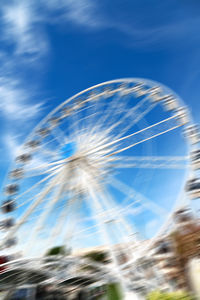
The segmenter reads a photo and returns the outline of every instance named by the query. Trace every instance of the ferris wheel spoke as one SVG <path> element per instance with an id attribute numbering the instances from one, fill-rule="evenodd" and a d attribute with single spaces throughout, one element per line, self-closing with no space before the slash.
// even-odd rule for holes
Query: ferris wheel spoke
<path id="1" fill-rule="evenodd" d="M 53 160 L 57 160 L 58 158 L 57 154 L 51 149 L 48 147 L 53 145 L 50 145 L 51 143 L 57 141 L 55 140 L 57 139 L 53 138 L 47 141 L 42 141 L 42 138 L 40 143 L 37 147 L 37 149 L 36 156 L 39 153 L 40 156 L 47 158 L 51 158 Z M 31 138 L 34 139 L 34 136 Z M 34 154 L 35 150 L 33 153 Z M 30 139 L 29 140 L 30 142 Z"/>
<path id="2" fill-rule="evenodd" d="M 55 205 L 60 199 L 64 191 L 65 187 L 65 183 L 63 181 L 63 177 L 66 175 L 61 173 L 58 177 L 58 182 L 56 187 L 55 185 L 55 190 L 53 194 L 50 198 L 43 212 L 39 217 L 38 220 L 32 230 L 29 235 L 29 238 L 27 242 L 27 246 L 31 249 L 35 242 L 37 242 L 37 236 L 40 230 L 41 232 L 42 230 L 48 215 L 50 214 L 52 210 Z M 31 239 L 31 242 L 28 241 Z"/>
<path id="3" fill-rule="evenodd" d="M 75 114 L 70 115 L 69 119 L 72 120 L 69 123 L 69 134 L 70 140 L 78 140 L 80 135 L 80 130 L 81 132 L 80 126 L 81 114 L 82 110 L 80 110 L 74 113 Z"/>
<path id="4" fill-rule="evenodd" d="M 56 141 L 60 148 L 64 145 L 66 139 L 64 135 L 65 134 L 62 134 L 61 130 L 58 130 L 57 126 L 53 126 L 55 127 L 51 127 L 50 133 L 52 136 L 54 141 Z"/>
<path id="5" fill-rule="evenodd" d="M 26 225 L 28 222 L 32 222 L 30 221 L 38 219 L 38 215 L 40 215 L 42 213 L 43 209 L 43 207 L 38 207 L 40 208 L 36 208 L 34 211 L 34 215 L 31 215 L 27 221 L 26 220 Z M 62 210 L 62 213 L 65 207 L 66 207 L 65 203 L 61 203 L 60 205 L 57 205 L 53 211 L 54 212 L 58 212 L 58 215 L 60 210 Z M 46 199 L 45 199 L 47 203 L 50 200 Z M 36 197 L 34 196 L 32 199 L 33 199 Z"/>
<path id="6" fill-rule="evenodd" d="M 91 182 L 92 183 L 88 185 L 88 192 L 91 199 L 90 203 L 89 204 L 92 210 L 96 212 L 96 224 L 98 224 L 99 230 L 102 236 L 103 242 L 104 240 L 109 247 L 110 258 L 111 257 L 114 264 L 114 267 L 116 274 L 118 273 L 123 283 L 124 280 L 123 275 L 119 272 L 119 267 L 118 262 L 116 258 L 116 254 L 110 239 L 107 232 L 105 228 L 105 223 L 103 219 L 101 218 L 101 214 L 104 213 L 104 209 L 103 209 L 101 201 L 98 199 L 96 194 L 94 190 L 99 190 L 98 185 L 96 186 L 96 182 L 91 177 L 91 175 L 89 175 L 86 173 L 85 172 L 85 176 L 88 177 L 89 182 Z"/>
<path id="7" fill-rule="evenodd" d="M 142 120 L 144 120 L 144 118 L 147 114 L 151 112 L 156 105 L 157 104 L 153 103 L 144 108 L 142 112 L 138 112 L 136 111 L 131 117 L 130 115 L 130 119 L 126 121 L 126 123 L 127 125 L 119 130 L 119 134 L 115 136 L 115 139 L 117 139 L 121 137 L 129 131 L 127 130 L 129 130 L 139 123 Z M 144 103 L 147 104 L 147 102 Z"/>
<path id="8" fill-rule="evenodd" d="M 97 230 L 94 232 L 85 233 L 83 230 L 82 234 L 80 231 L 76 232 L 76 240 L 79 241 L 81 240 L 79 239 L 83 240 L 87 240 L 91 238 L 91 237 L 95 238 L 96 235 L 100 235 L 102 234 L 102 230 L 101 232 L 99 228 L 98 230 Z"/>
<path id="9" fill-rule="evenodd" d="M 140 120 L 144 119 L 144 118 L 156 105 L 157 104 L 153 104 L 148 107 L 141 113 L 132 117 L 134 118 L 131 120 L 129 120 L 128 124 L 124 129 L 123 127 L 121 131 L 120 129 L 120 133 L 116 136 L 114 137 L 117 138 L 123 137 L 123 135 L 127 132 L 128 132 L 129 129 L 133 128 L 133 126 L 137 124 Z"/>
<path id="10" fill-rule="evenodd" d="M 116 159 L 114 164 L 112 165 L 116 168 L 121 168 L 119 169 L 128 168 L 150 168 L 155 169 L 153 168 L 162 169 L 184 169 L 189 166 L 188 165 L 188 157 L 178 156 L 180 157 L 166 156 L 160 157 L 150 156 L 144 157 L 146 156 L 139 157 L 141 156 L 135 157 L 132 156 L 128 157 L 124 157 L 118 158 Z"/>
<path id="11" fill-rule="evenodd" d="M 139 214 L 144 211 L 144 210 L 139 200 L 138 199 L 136 200 L 134 199 L 134 195 L 135 194 L 131 193 L 127 195 L 126 196 L 124 200 L 124 206 L 125 207 L 118 207 L 111 209 L 111 214 L 117 218 L 119 214 L 121 216 L 134 215 L 134 216 Z M 131 199 L 131 203 L 129 204 L 125 204 L 126 202 L 130 201 Z"/>
<path id="12" fill-rule="evenodd" d="M 46 156 L 44 157 L 49 157 L 53 160 L 58 160 L 58 156 L 55 152 L 45 149 L 42 147 L 38 150 L 42 151 L 40 152 Z"/>
<path id="13" fill-rule="evenodd" d="M 132 228 L 130 226 L 124 219 L 124 215 L 127 215 L 125 214 L 130 213 L 131 208 L 137 203 L 138 203 L 137 201 L 133 201 L 132 203 L 127 206 L 123 208 L 120 208 L 116 207 L 116 204 L 114 200 L 111 195 L 104 189 L 104 200 L 103 200 L 105 207 L 110 211 L 110 215 L 112 219 L 113 218 L 123 224 L 123 225 L 126 229 L 128 234 L 131 236 L 133 235 L 133 229 L 136 232 L 135 228 Z M 139 241 L 135 240 L 136 243 L 139 243 L 137 242 Z"/>
<path id="14" fill-rule="evenodd" d="M 180 124 L 173 126 L 170 127 L 165 130 L 153 135 L 151 129 L 152 131 L 152 128 L 156 129 L 159 128 L 160 124 L 162 127 L 163 125 L 167 126 L 168 122 L 173 121 L 176 117 L 177 116 L 172 116 L 149 126 L 142 129 L 126 136 L 124 136 L 109 143 L 95 147 L 88 153 L 90 154 L 94 153 L 100 150 L 106 149 L 115 144 L 120 143 L 121 143 L 126 140 L 131 140 L 129 139 L 140 134 L 144 134 L 144 132 L 149 131 L 151 135 L 148 137 L 144 139 L 134 143 L 115 152 L 108 155 L 111 156 L 117 154 L 135 146 L 144 142 L 166 133 L 170 131 L 180 127 L 184 125 Z"/>
<path id="15" fill-rule="evenodd" d="M 4 242 L 13 236 L 21 226 L 25 223 L 27 219 L 35 209 L 43 200 L 49 193 L 53 188 L 56 183 L 57 183 L 58 179 L 57 177 L 52 179 L 47 187 L 45 187 L 39 197 L 34 201 L 20 218 L 17 224 L 11 229 L 6 237 L 6 240 L 3 240 L 1 244 L 1 246 L 4 245 Z"/>
<path id="16" fill-rule="evenodd" d="M 176 125 L 160 132 L 152 135 L 144 139 L 138 141 L 127 146 L 116 151 L 111 153 L 112 154 L 108 154 L 108 157 L 111 156 L 115 155 L 119 153 L 121 153 L 140 144 L 144 142 L 148 141 L 155 138 L 167 133 L 173 130 L 180 128 L 180 127 L 184 125 L 181 124 L 177 124 L 179 125 Z M 129 138 L 129 136 L 128 136 L 126 137 L 125 137 L 122 139 Z"/>
<path id="17" fill-rule="evenodd" d="M 123 123 L 128 117 L 133 116 L 140 107 L 145 103 L 147 99 L 145 99 L 147 98 L 143 99 L 132 108 L 127 111 L 120 109 L 121 107 L 121 103 L 117 101 L 115 102 L 114 100 L 111 102 L 115 104 L 111 107 L 110 108 L 109 113 L 105 114 L 107 113 L 105 112 L 104 116 L 102 116 L 98 122 L 100 128 L 102 125 L 103 124 L 107 124 L 108 130 L 107 128 L 108 133 L 112 132 L 113 128 L 114 129 Z M 118 95 L 118 100 L 122 100 L 121 99 Z M 114 117 L 117 117 L 117 120 L 114 119 Z M 112 123 L 109 125 L 110 121 Z"/>
<path id="18" fill-rule="evenodd" d="M 114 120 L 115 117 L 117 122 L 117 120 L 121 114 L 125 113 L 127 109 L 126 104 L 125 102 L 121 101 L 121 96 L 120 98 L 119 94 L 115 96 L 109 101 L 109 106 L 106 98 L 103 100 L 107 102 L 103 105 L 105 106 L 107 105 L 103 111 L 103 113 L 100 108 L 101 114 L 96 122 L 96 119 L 93 124 L 90 124 L 92 129 L 91 133 L 94 133 L 99 131 L 102 127 L 102 125 L 107 124 L 105 125 L 109 126 L 109 123 L 113 124 Z"/>
<path id="19" fill-rule="evenodd" d="M 110 210 L 110 216 L 109 216 L 116 226 L 117 233 L 121 232 L 122 238 L 125 244 L 124 247 L 125 247 L 125 251 L 126 253 L 128 249 L 129 258 L 134 259 L 132 258 L 136 258 L 138 249 L 139 249 L 139 243 L 137 239 L 136 240 L 136 236 L 137 230 L 136 232 L 135 226 L 132 225 L 132 228 L 129 224 L 124 218 L 124 211 L 120 209 L 118 210 L 117 208 L 116 214 L 113 214 L 112 208 L 116 208 L 116 204 L 111 195 L 104 189 L 101 199 L 105 207 L 109 212 Z M 134 253 L 133 253 L 132 249 L 134 246 Z M 125 209 L 128 210 L 128 208 Z"/>
<path id="20" fill-rule="evenodd" d="M 91 188 L 91 195 L 93 200 L 93 202 L 92 200 L 93 205 L 95 200 L 95 203 L 94 207 L 96 207 L 95 210 L 97 212 L 96 217 L 98 219 L 99 229 L 99 233 L 102 234 L 103 238 L 106 242 L 106 244 L 110 246 L 109 250 L 110 256 L 115 266 L 115 270 L 119 275 L 122 282 L 124 281 L 122 270 L 122 269 L 119 265 L 118 259 L 117 258 L 119 254 L 122 255 L 122 251 L 126 258 L 129 256 L 129 258 L 132 258 L 133 254 L 132 252 L 129 252 L 129 246 L 127 252 L 127 246 L 125 250 L 120 247 L 120 253 L 111 241 L 111 236 L 109 236 L 105 228 L 104 227 L 106 226 L 107 222 L 110 222 L 112 218 L 109 212 L 109 205 L 107 202 L 108 199 L 103 196 L 101 190 L 100 192 L 101 198 L 100 196 L 99 202 L 96 197 Z M 114 235 L 117 237 L 118 236 L 120 231 L 118 227 L 118 232 L 114 230 L 113 234 L 112 235 L 112 240 Z M 109 220 L 108 221 L 103 218 L 105 218 L 105 214 L 108 215 Z M 108 211 L 104 212 L 106 207 Z M 114 224 L 118 220 L 113 220 L 115 221 Z"/>
<path id="21" fill-rule="evenodd" d="M 67 204 L 64 206 L 58 221 L 56 225 L 54 227 L 52 231 L 47 240 L 47 249 L 52 245 L 54 245 L 56 240 L 57 239 L 59 234 L 63 229 L 68 216 L 71 214 L 72 208 L 72 200 L 70 199 L 68 199 Z"/>
<path id="22" fill-rule="evenodd" d="M 43 183 L 49 180 L 50 178 L 55 177 L 55 175 L 61 170 L 57 170 L 55 171 L 38 182 L 33 185 L 29 188 L 17 196 L 16 195 L 15 200 L 21 199 L 22 197 L 23 196 L 27 194 L 32 191 L 38 187 Z M 22 207 L 23 205 L 28 203 L 29 202 L 30 202 L 28 198 L 27 200 L 26 200 L 22 203 L 21 203 L 16 207 Z"/>
<path id="23" fill-rule="evenodd" d="M 55 174 L 51 174 L 34 185 L 30 188 L 28 189 L 24 192 L 18 195 L 15 199 L 16 200 L 23 198 L 22 199 L 24 198 L 21 197 L 27 194 L 36 188 L 40 186 L 39 185 L 45 182 L 49 179 L 53 177 L 53 176 L 57 174 L 56 172 Z M 27 204 L 32 202 L 35 198 L 40 196 L 41 195 L 41 191 L 40 193 L 34 195 L 34 196 L 28 198 L 28 200 L 26 196 L 26 200 L 23 201 L 16 206 L 16 209 L 20 209 L 18 208 L 22 207 Z"/>
<path id="24" fill-rule="evenodd" d="M 77 137 L 79 137 L 77 133 L 83 130 L 85 130 L 81 124 L 84 120 L 87 120 L 87 113 L 88 109 L 89 109 L 95 106 L 95 104 L 87 104 L 87 100 L 83 101 L 82 100 L 82 104 L 84 105 L 84 107 L 78 110 L 76 110 L 72 113 L 71 113 L 69 117 L 71 121 L 69 123 L 69 132 L 73 139 L 73 137 L 79 138 Z M 86 118 L 85 116 L 86 114 Z"/>
<path id="25" fill-rule="evenodd" d="M 124 156 L 117 156 L 115 159 L 115 161 L 120 161 L 122 160 L 126 162 L 144 161 L 151 162 L 163 161 L 167 163 L 173 162 L 177 162 L 181 161 L 182 162 L 186 162 L 189 158 L 189 156 L 126 156 L 122 155 Z"/>
<path id="26" fill-rule="evenodd" d="M 117 137 L 122 135 L 127 132 L 129 128 L 131 128 L 136 124 L 155 107 L 156 104 L 155 103 L 149 104 L 149 96 L 148 96 L 143 99 L 136 105 L 126 113 L 120 120 L 116 122 L 111 126 L 107 128 L 106 132 L 109 134 L 115 129 L 126 121 L 126 125 L 128 121 L 128 125 L 123 128 L 120 130 L 120 134 Z M 143 105 L 144 106 L 143 110 L 141 113 L 141 109 Z"/>
<path id="27" fill-rule="evenodd" d="M 95 204 L 96 208 L 96 211 L 99 211 L 99 214 L 97 216 L 99 219 L 103 227 L 101 228 L 100 226 L 99 232 L 103 235 L 106 242 L 106 244 L 110 246 L 109 250 L 111 259 L 114 263 L 116 271 L 119 275 L 121 280 L 123 283 L 124 277 L 124 273 L 123 275 L 122 267 L 119 263 L 118 259 L 118 255 L 123 255 L 130 260 L 134 260 L 137 258 L 136 257 L 128 244 L 126 247 L 127 248 L 119 247 L 121 249 L 116 249 L 116 242 L 113 244 L 111 241 L 111 237 L 108 233 L 106 229 L 104 227 L 111 222 L 115 224 L 116 228 L 115 230 L 113 227 L 112 234 L 112 241 L 114 238 L 114 236 L 117 237 L 120 235 L 118 234 L 123 232 L 122 231 L 117 225 L 117 220 L 112 220 L 112 216 L 108 213 L 108 215 L 109 221 L 108 221 L 103 218 L 105 214 L 105 207 L 107 207 L 109 213 L 109 205 L 107 202 L 108 199 L 103 196 L 101 191 L 100 194 L 101 196 L 99 200 L 100 201 Z M 92 199 L 94 200 L 96 196 L 93 193 L 93 197 Z M 104 198 L 105 202 L 103 204 L 102 201 Z M 119 217 L 120 221 L 122 222 L 120 215 Z M 102 218 L 101 215 L 101 211 L 102 213 Z M 102 203 L 101 205 L 99 204 Z"/>
<path id="28" fill-rule="evenodd" d="M 88 233 L 89 235 L 96 234 L 97 231 L 94 230 L 99 227 L 98 224 L 94 224 L 94 225 L 88 227 L 77 231 L 76 234 L 77 235 L 77 239 L 82 238 L 83 238 L 83 235 L 85 239 L 86 236 L 88 231 L 92 230 L 93 231 L 92 233 Z M 91 219 L 90 220 L 91 222 Z"/>
<path id="29" fill-rule="evenodd" d="M 137 200 L 143 207 L 158 215 L 159 216 L 163 216 L 167 215 L 167 211 L 166 210 L 162 208 L 154 202 L 149 199 L 137 191 L 131 186 L 131 187 L 126 184 L 123 182 L 113 177 L 111 182 L 109 183 L 114 187 L 119 190 L 123 193 L 129 197 L 129 195 L 132 195 L 133 198 Z"/>
<path id="30" fill-rule="evenodd" d="M 64 131 L 63 131 L 59 125 L 59 123 L 56 127 L 56 125 L 52 127 L 52 130 L 51 131 L 55 138 L 58 137 L 58 140 L 59 144 L 63 145 L 63 143 L 65 143 L 67 139 L 67 136 L 66 136 Z"/>
<path id="31" fill-rule="evenodd" d="M 91 116 L 82 116 L 78 117 L 78 114 L 75 114 L 75 115 L 77 118 L 77 120 L 73 121 L 74 117 L 73 115 L 70 123 L 72 124 L 71 127 L 72 129 L 70 131 L 70 140 L 74 140 L 78 142 L 80 142 L 81 137 L 85 134 L 87 130 L 84 124 L 84 120 L 85 122 Z"/>
<path id="32" fill-rule="evenodd" d="M 79 209 L 80 211 L 80 200 L 78 195 L 76 195 L 72 196 L 72 200 L 73 199 L 70 204 L 69 208 L 71 208 L 71 211 L 69 217 L 64 221 L 68 221 L 68 222 L 64 227 L 65 230 L 62 230 L 63 238 L 62 237 L 63 243 L 63 244 L 69 247 L 70 243 L 72 243 L 72 240 L 74 240 L 78 239 L 77 231 L 77 227 L 80 219 Z"/>
<path id="33" fill-rule="evenodd" d="M 55 166 L 55 167 L 60 166 L 67 160 L 65 159 L 59 159 L 61 160 L 57 160 L 52 162 L 46 162 L 42 164 L 39 164 L 39 163 L 35 166 L 33 166 L 29 165 L 26 169 L 27 173 L 29 171 L 33 172 L 31 171 L 35 171 L 39 170 L 39 171 L 44 169 L 48 169 L 47 170 Z"/>
<path id="34" fill-rule="evenodd" d="M 59 169 L 62 165 L 62 164 L 66 162 L 65 158 L 64 160 L 58 160 L 51 163 L 46 163 L 40 164 L 38 161 L 36 166 L 33 165 L 35 164 L 30 165 L 24 169 L 22 177 L 24 179 L 31 177 L 43 175 L 54 172 L 55 171 Z"/>
<path id="35" fill-rule="evenodd" d="M 50 143 L 57 141 L 54 139 L 49 140 L 51 141 L 45 142 L 44 142 L 39 145 L 37 150 L 38 150 L 39 157 L 42 157 L 44 159 L 58 160 L 59 158 L 56 152 L 51 149 L 50 149 L 47 147 L 51 144 Z"/>
<path id="36" fill-rule="evenodd" d="M 132 231 L 134 230 L 130 228 L 127 222 L 124 222 L 124 220 L 122 218 L 118 220 L 120 221 L 116 221 L 114 225 L 115 225 L 116 228 L 114 229 L 113 227 L 113 234 L 117 235 L 117 236 L 121 235 L 120 240 L 121 245 L 120 246 L 120 255 L 122 254 L 124 255 L 126 260 L 131 261 L 129 260 L 135 261 L 138 257 L 138 251 L 140 251 L 139 246 L 138 248 L 139 243 L 133 238 L 136 236 L 136 232 Z M 124 264 L 123 262 L 122 265 L 121 264 L 120 269 L 122 269 Z"/>
<path id="37" fill-rule="evenodd" d="M 89 127 L 85 125 L 88 123 L 86 122 L 90 119 L 94 119 L 92 118 L 97 115 L 97 112 L 94 112 L 94 113 L 87 116 L 81 119 L 79 123 L 80 127 L 80 131 L 86 132 L 85 131 L 87 130 L 85 129 Z M 80 122 L 85 121 L 85 124 L 84 125 Z"/>
<path id="38" fill-rule="evenodd" d="M 116 249 L 114 249 L 113 244 L 112 244 L 109 236 L 106 229 L 105 230 L 105 225 L 104 220 L 101 219 L 100 215 L 103 211 L 99 200 L 98 200 L 96 195 L 92 188 L 89 185 L 89 192 L 92 200 L 90 205 L 92 204 L 94 211 L 98 212 L 97 213 L 97 217 L 98 219 L 96 221 L 99 226 L 99 232 L 101 233 L 103 241 L 105 241 L 106 245 L 109 246 L 109 250 L 108 251 L 112 260 L 114 264 L 114 272 L 119 275 L 122 282 L 124 281 L 123 275 L 120 271 L 119 269 L 119 265 L 116 256 Z"/>
<path id="39" fill-rule="evenodd" d="M 91 132 L 93 132 L 94 125 L 96 125 L 96 123 L 99 117 L 99 115 L 101 115 L 103 108 L 105 104 L 104 103 L 105 100 L 103 96 L 99 96 L 94 100 L 93 100 L 94 105 L 90 106 L 88 106 L 87 113 L 88 116 L 92 116 L 89 118 L 88 117 L 86 124 L 85 122 L 85 127 L 91 129 Z M 99 95 L 101 95 L 100 93 Z"/>
<path id="40" fill-rule="evenodd" d="M 149 169 L 176 169 L 174 170 L 181 169 L 186 169 L 187 166 L 183 164 L 177 164 L 173 163 L 169 165 L 170 164 L 162 163 L 147 163 L 141 162 L 143 163 L 134 162 L 136 163 L 122 164 L 117 164 L 116 163 L 115 168 L 122 169 L 129 168 L 133 168 L 140 169 L 138 168 Z"/>
<path id="41" fill-rule="evenodd" d="M 56 141 L 61 148 L 63 144 L 64 144 L 67 138 L 64 131 L 63 131 L 59 125 L 60 119 L 58 117 L 54 117 L 50 116 L 52 117 L 48 120 L 47 119 L 48 125 L 44 128 L 47 130 L 47 134 L 46 135 L 48 138 L 53 137 L 50 140 L 45 143 L 44 142 L 44 146 L 46 143 L 46 145 L 54 141 L 55 143 Z"/>
<path id="42" fill-rule="evenodd" d="M 23 175 L 23 179 L 27 179 L 28 178 L 40 176 L 48 174 L 50 174 L 54 171 L 59 170 L 59 168 L 62 166 L 60 165 L 56 166 L 55 166 L 51 168 L 44 170 L 46 169 L 42 170 L 38 170 L 40 169 L 33 171 L 29 170 Z"/>
<path id="43" fill-rule="evenodd" d="M 132 201 L 132 203 L 125 207 L 120 209 L 120 214 L 125 215 L 129 212 L 133 213 L 134 215 L 140 213 L 142 208 L 142 206 L 134 208 L 132 207 L 135 205 L 137 205 L 141 202 L 137 200 L 139 199 Z M 116 206 L 112 200 L 108 198 L 112 197 L 108 195 L 110 194 L 106 194 L 105 200 L 103 201 L 105 205 L 104 204 L 104 209 L 106 209 L 108 208 L 110 203 L 114 204 L 112 209 L 110 208 L 111 211 L 110 212 L 113 217 L 115 216 L 117 211 Z M 90 165 L 87 165 L 86 168 L 87 172 L 93 174 L 93 175 L 95 179 L 95 171 L 93 167 L 92 169 Z M 128 200 L 133 197 L 133 193 L 131 193 L 125 200 Z M 108 182 L 109 183 L 113 181 L 113 175 Z M 107 202 L 106 199 L 109 199 L 109 203 L 106 202 Z"/>
<path id="44" fill-rule="evenodd" d="M 55 225 L 52 231 L 47 240 L 47 245 L 54 244 L 55 244 L 57 237 L 58 233 L 61 233 L 65 227 L 66 228 L 68 227 L 64 225 L 68 219 L 67 217 L 71 215 L 72 215 L 74 210 L 77 209 L 78 199 L 77 195 L 74 195 L 73 191 L 73 187 L 70 187 L 70 182 L 69 184 L 68 199 L 67 203 L 65 203 L 58 221 Z M 65 178 L 70 177 L 71 175 L 71 170 L 69 167 L 66 171 Z M 64 183 L 65 187 L 66 190 L 66 183 Z M 66 236 L 65 241 L 67 238 Z M 68 234 L 65 235 L 68 236 Z"/>

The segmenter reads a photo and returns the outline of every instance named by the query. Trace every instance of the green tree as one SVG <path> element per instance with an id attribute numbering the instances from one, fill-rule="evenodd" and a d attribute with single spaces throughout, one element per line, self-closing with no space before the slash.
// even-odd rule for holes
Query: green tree
<path id="1" fill-rule="evenodd" d="M 88 253 L 84 256 L 84 257 L 96 262 L 101 263 L 107 263 L 109 262 L 107 253 L 103 251 L 92 251 Z"/>
<path id="2" fill-rule="evenodd" d="M 155 292 L 151 292 L 147 297 L 147 300 L 194 300 L 192 299 L 194 298 L 189 295 L 183 292 L 164 293 L 163 293 L 159 291 L 153 291 Z"/>
<path id="3" fill-rule="evenodd" d="M 45 256 L 61 255 L 68 255 L 70 254 L 70 250 L 65 248 L 65 246 L 58 246 L 54 247 L 48 250 Z"/>
<path id="4" fill-rule="evenodd" d="M 123 298 L 122 299 L 122 294 L 120 289 L 120 285 L 116 283 L 111 283 L 113 284 L 108 284 L 107 287 L 107 298 L 105 299 L 112 300 L 122 300 Z"/>

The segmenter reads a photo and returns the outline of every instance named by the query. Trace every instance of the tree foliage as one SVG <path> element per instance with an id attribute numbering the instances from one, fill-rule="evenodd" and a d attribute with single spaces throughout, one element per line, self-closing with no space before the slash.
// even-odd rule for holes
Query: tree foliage
<path id="1" fill-rule="evenodd" d="M 88 258 L 93 261 L 101 263 L 107 263 L 108 261 L 108 256 L 106 252 L 100 251 L 92 251 L 88 253 L 83 257 Z"/>
<path id="2" fill-rule="evenodd" d="M 66 246 L 57 246 L 55 247 L 54 247 L 48 250 L 46 254 L 46 256 L 61 255 L 68 255 L 70 251 L 69 250 L 64 247 Z"/>
<path id="3" fill-rule="evenodd" d="M 147 297 L 147 300 L 194 300 L 192 299 L 194 298 L 189 295 L 183 292 L 175 292 L 167 293 L 163 293 L 159 291 L 153 291 L 155 292 L 151 292 Z"/>
<path id="4" fill-rule="evenodd" d="M 123 299 L 122 296 L 119 284 L 115 283 L 111 283 L 113 284 L 109 284 L 107 287 L 107 298 L 105 299 L 112 300 L 121 300 Z"/>

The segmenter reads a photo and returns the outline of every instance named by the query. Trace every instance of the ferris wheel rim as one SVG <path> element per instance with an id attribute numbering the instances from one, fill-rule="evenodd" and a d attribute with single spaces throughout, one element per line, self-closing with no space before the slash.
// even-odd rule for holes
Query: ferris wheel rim
<path id="1" fill-rule="evenodd" d="M 133 83 L 131 82 L 138 83 L 142 81 L 142 82 L 149 83 L 152 85 L 154 85 L 155 84 L 165 88 L 165 90 L 172 92 L 173 92 L 173 96 L 174 94 L 178 100 L 182 102 L 181 98 L 173 91 L 164 85 L 162 85 L 162 84 L 152 80 L 148 80 L 141 78 L 121 78 L 123 79 L 119 79 L 108 81 L 106 81 L 96 85 L 94 85 L 82 91 L 77 93 L 63 102 L 50 112 L 46 117 L 41 120 L 38 124 L 28 136 L 23 145 L 28 141 L 37 130 L 37 129 L 41 127 L 41 125 L 45 124 L 45 122 L 61 108 L 66 104 L 67 104 L 83 94 L 96 88 L 104 86 L 109 85 L 116 83 L 124 82 Z M 176 202 L 172 210 L 172 214 L 174 211 L 174 209 L 176 205 Z M 153 237 L 153 239 L 155 238 L 156 240 L 156 237 Z M 191 121 L 191 116 L 190 119 Z M 164 223 L 163 226 L 165 225 Z"/>
<path id="2" fill-rule="evenodd" d="M 75 99 L 85 93 L 99 87 L 106 85 L 110 85 L 116 83 L 124 82 L 129 83 L 133 82 L 135 83 L 139 83 L 144 81 L 148 84 L 153 85 L 155 84 L 162 87 L 166 90 L 173 93 L 176 97 L 176 99 L 182 103 L 183 101 L 180 97 L 180 96 L 167 86 L 157 81 L 153 80 L 146 79 L 141 77 L 129 77 L 131 78 L 112 79 L 114 80 L 105 81 L 94 85 L 84 89 L 79 92 L 76 93 L 72 96 L 63 101 L 46 115 L 33 129 L 25 140 L 23 144 L 25 144 L 36 130 L 41 127 L 41 125 L 47 121 L 48 121 L 49 117 L 50 117 L 54 114 L 61 108 L 66 104 L 67 104 L 74 99 Z M 191 115 L 190 118 L 191 120 Z"/>

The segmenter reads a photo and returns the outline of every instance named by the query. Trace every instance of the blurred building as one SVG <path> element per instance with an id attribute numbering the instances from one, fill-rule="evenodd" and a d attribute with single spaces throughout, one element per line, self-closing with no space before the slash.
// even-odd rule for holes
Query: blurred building
<path id="1" fill-rule="evenodd" d="M 159 285 L 162 290 L 169 289 L 174 290 L 179 289 L 183 290 L 190 289 L 190 282 L 187 267 L 192 258 L 200 257 L 200 219 L 194 216 L 190 210 L 185 208 L 175 211 L 173 218 L 173 226 L 171 232 L 165 235 L 154 243 L 151 250 L 145 258 L 141 258 L 138 262 L 138 266 L 143 268 L 145 271 L 146 278 L 154 276 L 156 271 L 158 276 L 155 277 L 160 279 Z M 129 255 L 130 251 L 134 254 L 135 245 L 128 244 L 124 245 L 115 245 L 115 251 L 118 253 L 117 258 L 118 264 L 127 264 L 127 269 L 130 267 L 129 262 L 131 259 Z M 88 253 L 103 252 L 109 256 L 108 246 L 102 246 L 93 248 L 83 249 L 75 254 L 77 255 L 86 257 Z M 141 241 L 139 246 L 144 247 L 150 242 L 149 241 Z M 107 266 L 112 268 L 111 259 Z M 122 249 L 126 249 L 125 253 Z M 130 276 L 130 273 L 126 274 Z"/>
<path id="2" fill-rule="evenodd" d="M 174 228 L 170 234 L 168 234 L 154 244 L 153 256 L 156 264 L 161 271 L 169 282 L 172 288 L 177 289 L 190 289 L 190 280 L 189 282 L 187 267 L 190 260 L 196 257 L 200 257 L 200 220 L 193 215 L 189 209 L 184 208 L 175 212 L 174 217 Z"/>

